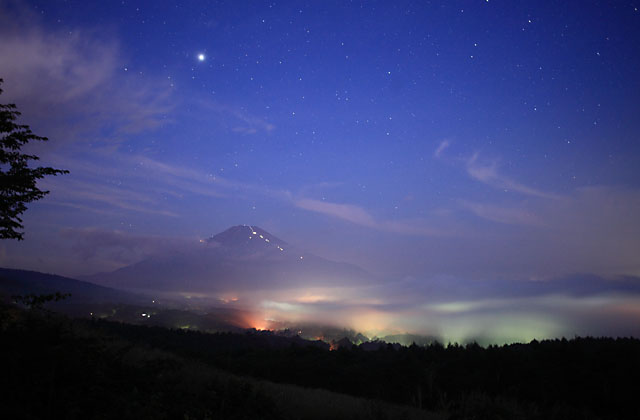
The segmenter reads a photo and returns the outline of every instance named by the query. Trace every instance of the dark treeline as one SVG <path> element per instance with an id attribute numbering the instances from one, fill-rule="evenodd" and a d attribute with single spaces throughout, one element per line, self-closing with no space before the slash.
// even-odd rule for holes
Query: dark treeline
<path id="1" fill-rule="evenodd" d="M 239 334 L 211 334 L 151 328 L 94 321 L 98 328 L 180 354 L 195 358 L 235 373 L 268 379 L 273 381 L 327 389 L 343 393 L 416 406 L 429 410 L 450 412 L 461 418 L 478 418 L 479 413 L 485 411 L 490 418 L 572 418 L 633 419 L 640 418 L 640 406 L 637 402 L 639 388 L 635 381 L 640 375 L 640 340 L 628 338 L 578 338 L 484 347 L 475 344 L 443 346 L 437 343 L 424 347 L 419 346 L 401 347 L 383 346 L 379 351 L 365 351 L 359 346 L 329 351 L 318 345 L 305 345 L 300 341 L 294 342 L 262 332 Z"/>
<path id="2" fill-rule="evenodd" d="M 330 351 L 322 344 L 255 331 L 244 334 L 221 333 L 215 334 L 131 325 L 101 320 L 71 319 L 56 315 L 3 307 L 0 316 L 1 333 L 0 360 L 8 391 L 3 394 L 3 406 L 15 414 L 12 418 L 57 418 L 56 413 L 65 413 L 64 418 L 184 418 L 186 412 L 190 418 L 283 418 L 273 403 L 275 397 L 233 377 L 207 376 L 204 372 L 221 369 L 239 375 L 327 390 L 420 408 L 453 419 L 640 419 L 636 378 L 640 377 L 640 339 L 580 338 L 484 347 L 476 345 L 382 346 L 377 351 L 366 351 L 357 346 Z"/>
<path id="3" fill-rule="evenodd" d="M 0 364 L 2 391 L 0 398 L 2 418 L 13 419 L 209 419 L 217 418 L 232 419 L 282 419 L 271 398 L 250 384 L 228 375 L 215 374 L 206 364 L 186 361 L 172 354 L 128 341 L 116 335 L 107 335 L 83 321 L 73 320 L 47 312 L 23 311 L 0 304 Z"/>

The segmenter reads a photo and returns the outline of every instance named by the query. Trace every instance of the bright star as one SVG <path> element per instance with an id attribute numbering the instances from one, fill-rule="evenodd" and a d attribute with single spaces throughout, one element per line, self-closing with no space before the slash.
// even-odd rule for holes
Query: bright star
<path id="1" fill-rule="evenodd" d="M 206 57 L 205 56 L 205 55 L 201 53 L 201 54 L 198 55 L 198 60 L 200 61 L 204 61 Z"/>

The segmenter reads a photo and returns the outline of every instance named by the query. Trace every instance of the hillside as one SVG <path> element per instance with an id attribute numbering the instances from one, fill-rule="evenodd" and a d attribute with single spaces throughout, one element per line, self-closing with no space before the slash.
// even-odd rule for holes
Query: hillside
<path id="1" fill-rule="evenodd" d="M 58 418 L 107 419 L 280 419 L 415 419 L 436 420 L 444 417 L 412 408 L 359 398 L 328 391 L 309 389 L 238 376 L 220 370 L 207 360 L 185 356 L 164 349 L 163 343 L 148 336 L 128 338 L 123 324 L 71 319 L 50 314 L 30 312 L 0 304 L 0 364 L 5 382 L 12 384 L 2 394 L 3 415 L 7 418 L 24 419 Z M 183 334 L 163 329 L 178 346 Z M 159 331 L 142 327 L 147 332 Z"/>
<path id="2" fill-rule="evenodd" d="M 627 380 L 640 375 L 640 339 L 576 338 L 487 347 L 432 344 L 425 347 L 378 344 L 374 349 L 364 343 L 358 346 L 343 345 L 335 351 L 300 339 L 277 336 L 269 332 L 208 333 L 126 324 L 96 319 L 71 319 L 52 314 L 3 306 L 0 315 L 2 347 L 0 357 L 6 377 L 14 385 L 6 396 L 12 410 L 28 409 L 26 418 L 41 418 L 50 410 L 63 410 L 90 418 L 95 415 L 90 406 L 106 410 L 105 418 L 173 418 L 180 413 L 202 419 L 213 413 L 220 418 L 421 418 L 475 419 L 636 419 L 640 413 L 635 388 Z"/>
<path id="3" fill-rule="evenodd" d="M 32 271 L 0 268 L 0 294 L 7 296 L 33 294 L 69 293 L 71 295 L 65 300 L 65 304 L 88 304 L 117 303 L 140 304 L 148 300 L 143 296 L 66 277 Z"/>
<path id="4" fill-rule="evenodd" d="M 377 281 L 375 276 L 352 264 L 331 261 L 295 248 L 284 241 L 257 227 L 243 225 L 232 227 L 206 240 L 201 240 L 197 247 L 166 255 L 154 255 L 135 264 L 110 272 L 83 277 L 83 279 L 98 284 L 128 290 L 148 290 L 168 292 L 183 292 L 214 293 L 232 290 L 236 292 L 250 290 L 271 290 L 296 286 L 351 286 L 367 284 Z"/>

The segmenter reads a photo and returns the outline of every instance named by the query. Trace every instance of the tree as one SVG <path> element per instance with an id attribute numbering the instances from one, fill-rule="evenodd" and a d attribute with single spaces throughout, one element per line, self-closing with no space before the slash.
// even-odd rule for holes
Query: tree
<path id="1" fill-rule="evenodd" d="M 56 302 L 65 299 L 72 295 L 69 293 L 61 293 L 56 291 L 55 293 L 49 294 L 43 294 L 37 295 L 32 293 L 24 296 L 20 295 L 11 296 L 15 303 L 21 304 L 31 309 L 42 310 L 44 304 L 51 301 Z"/>
<path id="2" fill-rule="evenodd" d="M 69 171 L 45 167 L 29 168 L 29 162 L 39 160 L 38 156 L 23 153 L 20 149 L 30 141 L 48 141 L 47 137 L 36 136 L 27 125 L 16 124 L 17 117 L 21 115 L 15 104 L 0 104 L 0 239 L 13 239 L 22 240 L 24 232 L 19 231 L 24 228 L 20 215 L 27 210 L 26 204 L 43 198 L 49 191 L 40 190 L 37 186 L 37 180 L 49 175 L 54 176 L 67 173 Z M 0 79 L 0 87 L 4 81 Z"/>

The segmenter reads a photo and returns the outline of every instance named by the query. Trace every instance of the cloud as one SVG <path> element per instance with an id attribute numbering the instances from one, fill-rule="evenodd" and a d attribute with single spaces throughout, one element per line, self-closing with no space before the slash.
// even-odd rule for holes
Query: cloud
<path id="1" fill-rule="evenodd" d="M 560 199 L 542 199 L 537 196 L 509 194 L 501 196 L 500 201 L 459 198 L 453 201 L 455 207 L 416 218 L 393 219 L 380 217 L 375 212 L 355 203 L 342 203 L 310 198 L 322 193 L 322 185 L 296 192 L 214 176 L 205 170 L 117 152 L 101 155 L 96 161 L 66 158 L 53 163 L 72 170 L 70 175 L 46 180 L 45 187 L 53 192 L 42 201 L 84 211 L 88 207 L 94 212 L 124 215 L 133 210 L 142 214 L 174 219 L 171 223 L 183 223 L 173 216 L 186 214 L 182 199 L 188 195 L 209 198 L 225 205 L 221 200 L 273 200 L 277 205 L 288 206 L 339 220 L 368 230 L 368 236 L 379 232 L 396 234 L 396 238 L 384 238 L 394 245 L 361 244 L 362 251 L 350 252 L 330 246 L 320 252 L 340 258 L 353 258 L 368 267 L 388 273 L 446 273 L 483 278 L 492 276 L 522 278 L 584 272 L 602 275 L 625 274 L 640 275 L 637 256 L 640 252 L 640 190 L 605 186 L 580 188 L 566 194 Z M 199 206 L 210 205 L 205 200 L 199 200 Z M 490 179 L 498 171 L 488 170 Z M 357 243 L 360 239 L 350 238 L 351 243 Z"/>
<path id="2" fill-rule="evenodd" d="M 502 255 L 502 259 L 490 262 L 503 270 L 511 264 L 520 273 L 554 274 L 559 275 L 575 272 L 585 272 L 604 276 L 620 274 L 640 275 L 640 265 L 636 256 L 640 254 L 640 208 L 640 190 L 617 187 L 600 186 L 579 188 L 558 200 L 529 200 L 507 207 L 467 202 L 461 202 L 470 210 L 482 217 L 503 223 L 524 225 L 535 229 L 510 229 L 501 233 L 491 231 L 486 227 L 485 232 L 473 241 L 479 243 L 484 242 L 483 247 L 497 255 Z M 478 261 L 476 266 L 481 267 L 483 262 Z"/>
<path id="3" fill-rule="evenodd" d="M 233 132 L 249 135 L 259 133 L 269 133 L 276 129 L 276 126 L 265 118 L 255 116 L 246 111 L 243 107 L 236 107 L 215 102 L 209 101 L 201 101 L 200 104 L 205 109 L 210 111 L 216 115 L 224 117 L 223 123 Z"/>
<path id="4" fill-rule="evenodd" d="M 131 156 L 118 153 L 103 156 L 100 166 L 92 165 L 82 160 L 62 159 L 54 162 L 58 165 L 71 169 L 72 173 L 82 173 L 85 179 L 68 181 L 52 180 L 49 188 L 55 192 L 52 203 L 79 206 L 92 202 L 103 203 L 125 210 L 131 210 L 169 216 L 178 216 L 173 212 L 163 209 L 163 196 L 179 196 L 187 194 L 223 199 L 233 196 L 234 198 L 253 199 L 257 196 L 276 200 L 303 209 L 337 218 L 351 223 L 380 231 L 416 236 L 434 236 L 450 234 L 440 227 L 435 228 L 424 219 L 400 220 L 381 220 L 376 218 L 363 208 L 350 204 L 343 204 L 301 197 L 287 190 L 237 181 L 188 167 L 166 163 L 143 156 Z M 301 192 L 340 185 L 336 183 L 321 183 L 301 188 Z M 125 180 L 128 187 L 105 184 L 105 179 L 110 177 Z M 104 211 L 104 207 L 97 207 L 96 211 Z M 136 187 L 144 184 L 144 188 Z"/>
<path id="5" fill-rule="evenodd" d="M 127 211 L 170 217 L 177 217 L 184 211 L 179 201 L 189 195 L 216 199 L 239 198 L 253 201 L 256 196 L 290 203 L 293 195 L 287 190 L 232 180 L 207 171 L 164 162 L 141 155 L 131 155 L 120 152 L 102 151 L 92 150 L 91 154 L 74 157 L 55 155 L 50 156 L 51 164 L 68 169 L 72 172 L 63 178 L 49 178 L 40 182 L 41 187 L 50 190 L 51 194 L 44 199 L 43 203 L 58 205 L 103 214 L 115 214 Z"/>
<path id="6" fill-rule="evenodd" d="M 247 199 L 253 198 L 257 195 L 279 201 L 303 209 L 337 218 L 358 225 L 381 231 L 416 236 L 432 236 L 447 235 L 451 233 L 440 227 L 436 228 L 423 219 L 405 220 L 379 220 L 364 209 L 356 205 L 335 203 L 302 197 L 287 190 L 237 181 L 182 166 L 165 163 L 142 156 L 124 156 L 124 160 L 135 166 L 135 173 L 130 175 L 146 179 L 152 176 L 157 186 L 165 185 L 164 190 L 170 185 L 172 192 L 181 191 L 197 195 L 224 198 L 231 195 Z M 341 184 L 333 183 L 322 183 L 302 188 L 303 192 L 313 189 L 331 187 Z M 154 188 L 159 191 L 160 186 Z M 119 171 L 121 176 L 126 175 Z"/>
<path id="7" fill-rule="evenodd" d="M 137 262 L 146 257 L 173 252 L 177 250 L 185 250 L 192 243 L 183 238 L 174 238 L 165 236 L 147 235 L 138 235 L 116 230 L 110 230 L 94 228 L 65 228 L 59 233 L 66 241 L 70 241 L 72 250 L 85 264 L 90 260 L 100 260 L 101 265 L 107 261 L 115 267 Z"/>
<path id="8" fill-rule="evenodd" d="M 464 276 L 440 275 L 433 276 L 411 277 L 399 281 L 391 282 L 370 288 L 369 293 L 379 296 L 384 296 L 387 303 L 397 301 L 409 306 L 419 306 L 425 304 L 434 304 L 456 302 L 481 302 L 489 300 L 508 300 L 547 296 L 570 296 L 576 298 L 585 298 L 606 295 L 628 295 L 633 294 L 640 297 L 640 277 L 632 276 L 620 276 L 606 277 L 589 274 L 572 274 L 563 276 L 550 276 L 540 279 L 491 278 L 483 280 L 470 280 Z"/>
<path id="9" fill-rule="evenodd" d="M 442 140 L 434 152 L 434 157 L 439 158 L 440 158 L 442 154 L 450 145 L 450 141 L 448 140 Z"/>
<path id="10" fill-rule="evenodd" d="M 124 266 L 136 263 L 146 258 L 159 255 L 174 255 L 179 252 L 189 253 L 201 246 L 196 237 L 175 237 L 166 235 L 138 234 L 122 230 L 91 227 L 77 228 L 58 228 L 45 223 L 46 228 L 28 233 L 28 240 L 3 244 L 0 248 L 0 265 L 4 267 L 35 270 L 73 277 L 116 270 Z"/>
<path id="11" fill-rule="evenodd" d="M 66 206 L 105 214 L 105 205 L 115 209 L 172 217 L 178 217 L 176 213 L 157 207 L 159 199 L 152 194 L 145 193 L 103 183 L 93 182 L 80 179 L 67 178 L 62 182 L 55 180 L 45 180 L 40 183 L 43 187 L 56 191 L 53 195 L 47 197 L 44 202 L 49 204 Z"/>
<path id="12" fill-rule="evenodd" d="M 239 196 L 247 199 L 255 194 L 288 202 L 291 200 L 291 193 L 287 190 L 249 183 L 237 181 L 202 171 L 177 165 L 169 164 L 141 156 L 124 157 L 133 164 L 137 164 L 142 173 L 153 174 L 154 179 L 180 189 L 180 190 L 198 195 L 214 197 L 228 197 L 232 192 L 235 197 Z"/>
<path id="13" fill-rule="evenodd" d="M 167 115 L 173 108 L 167 83 L 137 72 L 125 72 L 123 64 L 128 60 L 122 55 L 116 36 L 109 36 L 108 30 L 74 28 L 69 31 L 50 30 L 40 23 L 39 17 L 20 5 L 9 7 L 4 1 L 0 6 L 0 75 L 4 80 L 3 101 L 15 102 L 24 115 L 25 121 L 39 131 L 44 131 L 59 144 L 90 139 L 114 140 L 124 135 L 158 127 L 167 121 Z"/>
<path id="14" fill-rule="evenodd" d="M 498 189 L 502 189 L 506 191 L 514 191 L 526 195 L 550 199 L 559 199 L 562 198 L 558 195 L 530 187 L 520 183 L 508 177 L 503 175 L 498 172 L 497 162 L 494 161 L 488 164 L 479 163 L 479 154 L 475 153 L 472 157 L 467 160 L 466 165 L 467 173 L 474 179 Z"/>
<path id="15" fill-rule="evenodd" d="M 429 227 L 423 220 L 406 221 L 408 220 L 397 221 L 393 220 L 377 220 L 368 212 L 362 208 L 351 204 L 342 204 L 305 198 L 293 199 L 294 206 L 307 210 L 323 214 L 347 221 L 354 224 L 386 232 L 410 235 L 423 236 L 435 236 L 447 234 L 443 230 Z"/>
<path id="16" fill-rule="evenodd" d="M 346 204 L 340 204 L 317 200 L 309 199 L 299 199 L 294 201 L 296 206 L 311 211 L 328 215 L 351 222 L 352 223 L 368 227 L 374 227 L 377 225 L 373 217 L 363 209 L 357 206 Z"/>
<path id="17" fill-rule="evenodd" d="M 447 341 L 461 341 L 481 339 L 486 343 L 523 341 L 580 334 L 626 335 L 638 332 L 637 322 L 640 312 L 636 308 L 630 317 L 627 313 L 640 302 L 640 277 L 607 279 L 586 275 L 575 275 L 570 277 L 548 279 L 547 281 L 520 281 L 504 280 L 474 281 L 452 276 L 411 279 L 362 288 L 316 288 L 311 292 L 307 289 L 289 289 L 261 293 L 249 292 L 242 294 L 240 301 L 257 309 L 263 319 L 277 320 L 284 326 L 300 326 L 305 323 L 350 327 L 371 336 L 402 332 L 429 334 L 440 331 L 441 338 Z"/>
<path id="18" fill-rule="evenodd" d="M 220 198 L 226 197 L 229 191 L 243 186 L 228 180 L 189 168 L 169 164 L 142 156 L 132 156 L 118 152 L 102 152 L 93 150 L 90 156 L 81 156 L 73 158 L 56 155 L 51 156 L 52 164 L 71 170 L 70 174 L 61 179 L 56 178 L 41 180 L 41 186 L 52 191 L 43 202 L 101 213 L 119 211 L 130 211 L 172 217 L 179 216 L 176 212 L 167 208 L 172 204 L 166 198 L 181 199 L 186 193 L 205 197 Z"/>
<path id="19" fill-rule="evenodd" d="M 469 201 L 465 200 L 459 200 L 459 202 L 463 207 L 472 212 L 479 217 L 499 223 L 538 226 L 543 226 L 543 221 L 530 210 L 525 208 L 503 207 L 495 205 Z"/>

